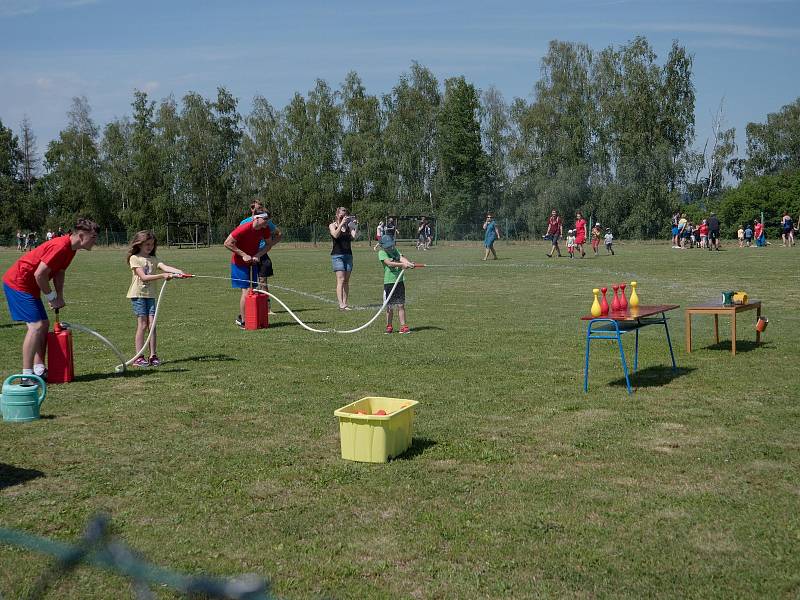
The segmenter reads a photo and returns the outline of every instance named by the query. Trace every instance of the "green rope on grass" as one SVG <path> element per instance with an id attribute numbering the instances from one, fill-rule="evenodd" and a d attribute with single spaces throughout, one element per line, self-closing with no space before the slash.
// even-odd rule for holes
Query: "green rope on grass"
<path id="1" fill-rule="evenodd" d="M 29 598 L 42 598 L 50 585 L 83 563 L 118 573 L 131 579 L 137 598 L 151 598 L 150 586 L 156 585 L 169 587 L 180 594 L 218 599 L 239 600 L 273 600 L 267 582 L 261 577 L 250 575 L 229 579 L 204 576 L 189 576 L 147 563 L 125 544 L 110 537 L 110 523 L 107 517 L 99 515 L 91 519 L 81 540 L 75 545 L 61 542 L 8 528 L 0 528 L 0 543 L 22 548 L 55 557 L 56 563 L 39 577 Z"/>

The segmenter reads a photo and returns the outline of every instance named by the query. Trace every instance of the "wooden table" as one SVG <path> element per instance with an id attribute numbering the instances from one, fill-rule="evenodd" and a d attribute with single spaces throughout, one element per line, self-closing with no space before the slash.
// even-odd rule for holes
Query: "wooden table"
<path id="1" fill-rule="evenodd" d="M 715 341 L 719 344 L 719 330 L 718 325 L 719 315 L 729 315 L 731 320 L 731 351 L 734 356 L 736 352 L 737 320 L 737 315 L 742 312 L 753 310 L 757 311 L 757 321 L 761 314 L 761 301 L 757 300 L 750 300 L 745 304 L 735 304 L 731 306 L 725 306 L 718 302 L 711 302 L 706 304 L 689 307 L 685 309 L 686 329 L 686 349 L 689 354 L 692 350 L 692 314 L 714 315 L 714 321 Z M 756 334 L 756 344 L 760 343 L 760 333 L 757 329 Z"/>
<path id="2" fill-rule="evenodd" d="M 652 325 L 663 325 L 670 353 L 673 370 L 677 369 L 668 328 L 666 312 L 679 308 L 679 305 L 643 305 L 633 309 L 609 311 L 609 314 L 596 317 L 589 315 L 580 318 L 589 322 L 587 330 L 584 378 L 584 392 L 588 391 L 588 379 L 590 342 L 597 339 L 616 340 L 619 348 L 628 394 L 632 392 L 621 336 L 634 331 L 636 336 L 634 362 L 633 368 L 634 372 L 638 369 L 639 330 L 644 327 Z"/>

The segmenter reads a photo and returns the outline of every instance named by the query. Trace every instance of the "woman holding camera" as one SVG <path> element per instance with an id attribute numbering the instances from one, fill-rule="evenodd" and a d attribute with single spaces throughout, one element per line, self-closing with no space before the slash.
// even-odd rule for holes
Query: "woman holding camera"
<path id="1" fill-rule="evenodd" d="M 490 251 L 493 256 L 494 260 L 497 260 L 497 256 L 494 247 L 495 241 L 500 238 L 500 232 L 492 213 L 488 213 L 483 225 L 484 235 L 484 242 L 485 252 L 483 260 L 487 261 Z"/>
<path id="2" fill-rule="evenodd" d="M 349 290 L 349 281 L 353 266 L 353 257 L 351 247 L 352 240 L 356 238 L 358 222 L 354 216 L 350 215 L 348 209 L 339 206 L 336 211 L 334 221 L 328 225 L 333 244 L 331 253 L 332 267 L 336 276 L 337 286 L 336 292 L 340 310 L 352 310 L 347 304 Z"/>

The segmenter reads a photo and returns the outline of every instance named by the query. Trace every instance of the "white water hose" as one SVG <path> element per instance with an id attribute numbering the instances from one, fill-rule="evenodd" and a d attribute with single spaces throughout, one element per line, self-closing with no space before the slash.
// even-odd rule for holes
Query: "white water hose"
<path id="1" fill-rule="evenodd" d="M 60 322 L 62 327 L 91 335 L 109 347 L 121 362 L 115 366 L 115 372 L 120 373 L 125 372 L 126 368 L 142 355 L 148 345 L 156 326 L 162 298 L 170 278 L 163 283 L 155 304 L 155 310 L 152 323 L 150 324 L 149 333 L 142 346 L 134 356 L 127 360 L 122 353 L 113 343 L 100 333 L 86 326 L 76 323 L 71 323 L 64 321 Z M 278 302 L 299 325 L 310 332 L 319 333 L 334 333 L 347 334 L 359 332 L 367 328 L 377 319 L 388 304 L 396 288 L 404 277 L 405 268 L 400 273 L 391 290 L 386 296 L 383 303 L 373 316 L 364 324 L 356 328 L 347 330 L 327 329 L 318 329 L 311 327 L 305 323 L 278 297 L 267 291 L 255 289 L 253 291 L 267 296 Z M 193 278 L 230 279 L 225 277 L 185 274 L 180 278 Z M 242 279 L 233 279 L 237 281 L 251 281 Z M 311 295 L 300 292 L 303 295 Z"/>
<path id="2" fill-rule="evenodd" d="M 358 332 L 368 327 L 377 319 L 388 304 L 396 288 L 402 280 L 405 273 L 405 268 L 400 273 L 391 290 L 382 304 L 378 309 L 373 317 L 364 324 L 356 328 L 348 330 L 326 329 L 318 329 L 311 327 L 305 323 L 279 298 L 273 294 L 264 290 L 253 289 L 253 291 L 267 296 L 277 301 L 298 324 L 305 329 L 311 332 L 318 333 L 333 333 L 346 334 Z M 229 279 L 225 277 L 198 275 L 190 275 L 196 278 Z M 234 281 L 241 281 L 250 283 L 250 280 L 233 278 Z M 425 266 L 420 264 L 420 267 Z"/>
<path id="3" fill-rule="evenodd" d="M 75 323 L 61 322 L 61 325 L 65 328 L 84 332 L 95 337 L 107 345 L 116 355 L 122 363 L 115 366 L 115 372 L 120 373 L 124 372 L 127 366 L 131 365 L 134 361 L 142 355 L 150 340 L 155 329 L 162 297 L 165 291 L 169 278 L 163 283 L 155 305 L 155 311 L 148 335 L 139 351 L 130 359 L 126 360 L 120 350 L 110 341 L 98 332 L 88 327 Z"/>

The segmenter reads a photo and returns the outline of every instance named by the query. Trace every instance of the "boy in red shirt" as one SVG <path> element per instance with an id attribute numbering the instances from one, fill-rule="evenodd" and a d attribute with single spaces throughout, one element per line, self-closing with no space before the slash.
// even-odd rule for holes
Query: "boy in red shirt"
<path id="1" fill-rule="evenodd" d="M 235 323 L 241 328 L 245 328 L 243 318 L 247 293 L 253 283 L 258 284 L 259 259 L 268 252 L 270 246 L 269 242 L 259 249 L 260 241 L 270 239 L 269 214 L 265 212 L 253 214 L 253 220 L 243 224 L 234 229 L 224 242 L 224 246 L 232 251 L 231 264 L 231 278 L 232 288 L 241 289 L 240 311 Z"/>
<path id="2" fill-rule="evenodd" d="M 46 379 L 45 346 L 49 323 L 40 295 L 44 293 L 50 307 L 55 310 L 64 307 L 63 290 L 66 269 L 79 249 L 91 250 L 96 241 L 99 227 L 95 222 L 87 219 L 79 219 L 71 235 L 54 238 L 20 257 L 3 275 L 3 287 L 12 320 L 26 322 L 28 329 L 22 345 L 23 375 L 35 374 Z"/>

